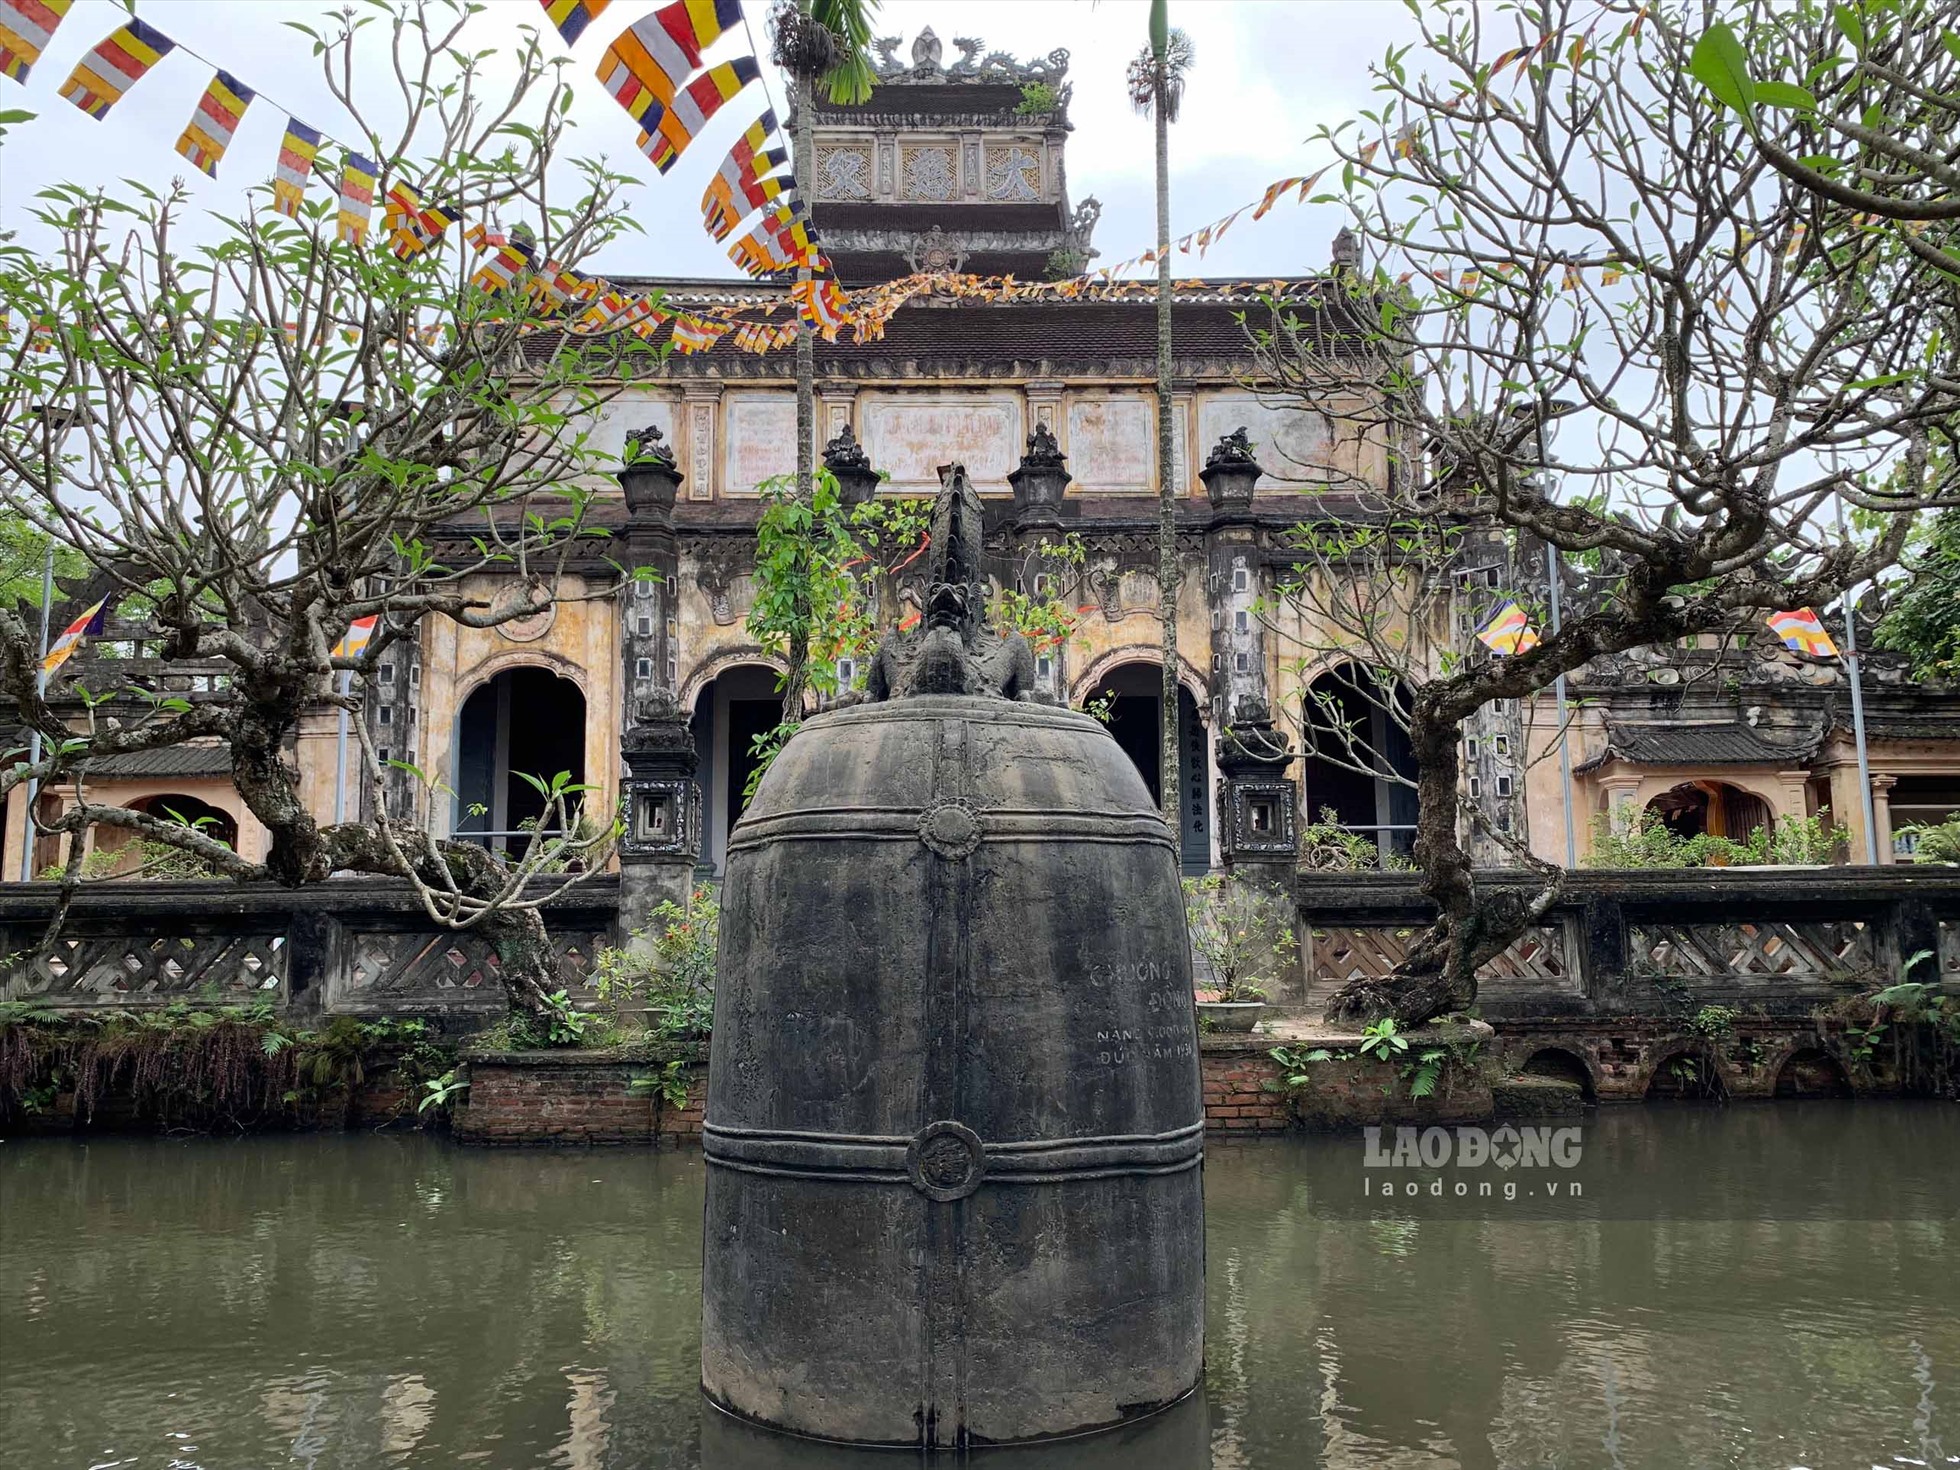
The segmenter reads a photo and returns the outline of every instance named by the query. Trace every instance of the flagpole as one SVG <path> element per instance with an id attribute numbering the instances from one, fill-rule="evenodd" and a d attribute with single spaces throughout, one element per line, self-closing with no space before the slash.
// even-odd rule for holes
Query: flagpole
<path id="1" fill-rule="evenodd" d="M 337 826 L 344 821 L 345 815 L 347 751 L 349 732 L 349 713 L 344 703 L 338 710 L 336 782 L 334 821 Z M 352 670 L 342 672 L 340 692 L 344 701 L 351 693 Z"/>
<path id="2" fill-rule="evenodd" d="M 1558 722 L 1558 741 L 1563 805 L 1566 866 L 1570 870 L 1577 867 L 1572 773 L 1568 735 L 1566 674 L 1561 670 L 1555 680 L 1556 717 Z M 1561 628 L 1561 601 L 1559 571 L 1555 546 L 1548 541 L 1546 547 L 1551 631 L 1555 639 Z"/>
<path id="3" fill-rule="evenodd" d="M 55 549 L 53 538 L 49 537 L 44 560 L 40 614 L 39 662 L 36 677 L 36 697 L 44 696 L 48 678 L 45 665 L 49 647 L 51 606 L 53 592 Z M 30 777 L 27 787 L 22 833 L 21 882 L 31 881 L 33 876 L 34 813 L 38 802 L 39 777 Z M 38 724 L 31 728 L 28 759 L 30 767 L 38 764 L 41 751 L 41 733 Z"/>
<path id="4" fill-rule="evenodd" d="M 1856 640 L 1854 608 L 1851 589 L 1848 585 L 1841 596 L 1846 636 L 1845 661 L 1851 692 L 1854 734 L 1865 835 L 1867 863 L 1874 866 L 1880 863 L 1876 825 L 1875 805 L 1870 776 L 1868 750 L 1862 695 L 1862 684 Z M 1840 498 L 1836 503 L 1837 524 L 1841 540 L 1845 537 L 1843 504 Z"/>

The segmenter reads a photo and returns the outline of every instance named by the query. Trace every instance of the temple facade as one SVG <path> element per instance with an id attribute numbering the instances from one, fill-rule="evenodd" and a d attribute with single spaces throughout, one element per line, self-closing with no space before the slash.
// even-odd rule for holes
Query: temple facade
<path id="1" fill-rule="evenodd" d="M 750 743 L 779 721 L 778 661 L 748 630 L 760 485 L 794 473 L 796 408 L 793 353 L 747 354 L 725 338 L 712 349 L 639 366 L 613 383 L 594 436 L 624 462 L 630 433 L 660 450 L 659 472 L 598 483 L 597 542 L 551 611 L 487 630 L 433 620 L 379 672 L 365 712 L 377 747 L 443 783 L 426 789 L 395 773 L 390 804 L 493 845 L 520 840 L 536 800 L 515 773 L 568 771 L 634 808 L 627 849 L 685 854 L 718 873 L 754 760 Z M 990 577 L 999 586 L 1057 595 L 1078 612 L 1072 635 L 1037 660 L 1039 697 L 1099 710 L 1156 794 L 1160 692 L 1155 302 L 924 289 L 899 308 L 879 339 L 816 344 L 816 450 L 878 497 L 934 494 L 942 464 L 963 463 L 984 504 Z M 1290 861 L 1300 825 L 1326 814 L 1392 853 L 1406 853 L 1416 824 L 1413 791 L 1306 751 L 1310 691 L 1342 699 L 1339 663 L 1299 658 L 1298 614 L 1269 599 L 1294 568 L 1294 528 L 1366 515 L 1370 494 L 1388 488 L 1392 455 L 1368 428 L 1363 388 L 1311 402 L 1261 389 L 1241 315 L 1262 311 L 1261 298 L 1222 282 L 1185 281 L 1175 290 L 1172 484 L 1177 495 L 1180 823 L 1187 872 L 1241 859 Z M 1641 651 L 1576 675 L 1561 752 L 1553 695 L 1482 711 L 1465 731 L 1467 793 L 1544 858 L 1565 861 L 1569 779 L 1573 857 L 1585 861 L 1595 818 L 1652 808 L 1680 830 L 1746 835 L 1753 825 L 1829 812 L 1861 862 L 1864 824 L 1843 665 L 1786 654 L 1766 631 L 1741 647 Z M 1070 199 L 1067 53 L 1026 63 L 956 40 L 954 60 L 928 31 L 899 59 L 897 42 L 880 43 L 880 83 L 868 105 L 817 109 L 813 219 L 844 285 L 854 287 L 925 272 L 1064 279 L 1092 267 L 1096 201 Z M 1868 658 L 1867 728 L 1881 862 L 1911 855 L 1903 828 L 1960 810 L 1960 701 Z M 209 813 L 249 856 L 264 842 L 230 787 L 224 750 L 188 748 L 97 763 L 92 799 Z M 1465 648 L 1476 610 L 1505 588 L 1543 589 L 1542 555 L 1474 552 L 1451 576 L 1453 642 Z M 322 818 L 359 811 L 332 713 L 303 728 L 294 755 Z M 1344 238 L 1310 271 L 1265 284 L 1311 332 L 1338 329 L 1337 273 L 1354 261 Z M 786 282 L 647 278 L 617 282 L 698 310 L 783 304 Z M 23 852 L 23 799 L 7 813 L 5 878 L 54 863 L 55 850 Z M 1391 769 L 1413 769 L 1393 727 L 1356 706 Z M 144 668 L 141 628 L 111 629 L 107 639 L 132 674 Z M 1081 563 L 1060 569 L 1042 551 L 1063 535 L 1081 538 Z M 657 567 L 659 577 L 618 587 L 618 565 Z"/>

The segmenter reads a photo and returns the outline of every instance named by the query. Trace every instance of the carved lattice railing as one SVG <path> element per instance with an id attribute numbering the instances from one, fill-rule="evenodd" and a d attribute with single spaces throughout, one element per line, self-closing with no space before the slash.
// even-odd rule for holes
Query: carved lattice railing
<path id="1" fill-rule="evenodd" d="M 1628 927 L 1629 973 L 1656 981 L 1701 985 L 1715 979 L 1746 988 L 1806 983 L 1835 987 L 1871 983 L 1881 978 L 1883 957 L 1873 925 L 1863 920 L 1759 920 L 1709 923 L 1644 922 Z"/>
<path id="2" fill-rule="evenodd" d="M 166 1003 L 178 1000 L 205 1000 L 232 1003 L 278 996 L 286 976 L 286 936 L 282 933 L 167 933 L 62 935 L 43 953 L 26 952 L 11 968 L 0 998 L 89 1006 Z"/>

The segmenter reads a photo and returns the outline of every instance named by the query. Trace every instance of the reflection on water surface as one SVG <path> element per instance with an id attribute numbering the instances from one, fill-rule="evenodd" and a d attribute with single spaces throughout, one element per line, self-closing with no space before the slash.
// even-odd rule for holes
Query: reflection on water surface
<path id="1" fill-rule="evenodd" d="M 1848 1466 L 1960 1463 L 1960 1107 L 1866 1103 L 1606 1112 L 1587 1124 L 1587 1153 L 1638 1164 L 1638 1201 L 1589 1199 L 1583 1218 L 1357 1219 L 1315 1208 L 1360 1169 L 1360 1139 L 1330 1138 L 1215 1147 L 1208 1158 L 1209 1354 L 1205 1394 L 1126 1436 L 986 1456 L 1003 1469 L 1295 1470 L 1309 1466 Z M 906 1462 L 779 1440 L 705 1414 L 695 1390 L 702 1165 L 694 1153 L 473 1153 L 417 1136 L 9 1142 L 0 1146 L 0 1465 L 28 1470 L 243 1470 L 450 1466 L 584 1470 L 804 1470 Z M 1889 1219 L 1830 1192 L 1882 1190 Z"/>

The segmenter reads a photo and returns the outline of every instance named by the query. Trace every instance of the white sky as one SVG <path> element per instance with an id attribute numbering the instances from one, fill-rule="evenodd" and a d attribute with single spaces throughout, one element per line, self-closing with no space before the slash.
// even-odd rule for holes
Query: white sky
<path id="1" fill-rule="evenodd" d="M 98 122 L 57 95 L 74 62 L 121 23 L 123 11 L 108 0 L 77 0 L 26 86 L 0 78 L 0 107 L 37 113 L 0 143 L 0 228 L 42 238 L 31 216 L 36 192 L 58 181 L 111 189 L 124 177 L 161 187 L 174 177 L 188 178 L 200 209 L 230 214 L 246 207 L 246 188 L 269 177 L 288 108 L 332 137 L 349 131 L 319 79 L 308 40 L 282 23 L 321 20 L 327 0 L 142 0 L 137 13 L 181 44 Z M 1173 235 L 1189 232 L 1256 198 L 1275 177 L 1312 172 L 1328 159 L 1303 141 L 1319 122 L 1339 122 L 1371 104 L 1367 64 L 1413 36 L 1409 15 L 1399 0 L 1171 0 L 1172 22 L 1190 32 L 1196 53 L 1181 120 L 1171 134 Z M 886 0 L 877 33 L 903 35 L 902 58 L 919 29 L 931 24 L 954 60 L 953 35 L 973 35 L 1024 60 L 1066 46 L 1075 90 L 1067 168 L 1072 201 L 1094 194 L 1105 207 L 1095 240 L 1105 265 L 1147 249 L 1153 234 L 1151 124 L 1128 106 L 1123 69 L 1145 39 L 1147 0 Z M 735 268 L 699 226 L 700 191 L 734 137 L 757 112 L 756 88 L 728 105 L 663 179 L 634 148 L 635 125 L 599 86 L 593 68 L 614 34 L 657 7 L 653 0 L 616 0 L 573 50 L 574 152 L 605 153 L 617 168 L 645 182 L 626 202 L 645 225 L 591 263 L 619 274 L 736 276 Z M 1288 205 L 1255 226 L 1244 219 L 1203 259 L 1178 257 L 1178 273 L 1259 277 L 1319 270 L 1341 220 L 1333 207 Z M 213 182 L 198 174 L 172 147 L 210 75 L 187 46 L 259 91 Z M 491 0 L 471 32 L 485 47 L 509 40 L 519 23 L 545 24 L 537 0 Z M 741 36 L 724 37 L 708 58 L 719 61 L 747 46 Z M 767 0 L 745 0 L 760 45 Z M 765 67 L 770 94 L 783 112 L 780 81 Z M 546 34 L 552 53 L 564 51 L 554 32 Z"/>

